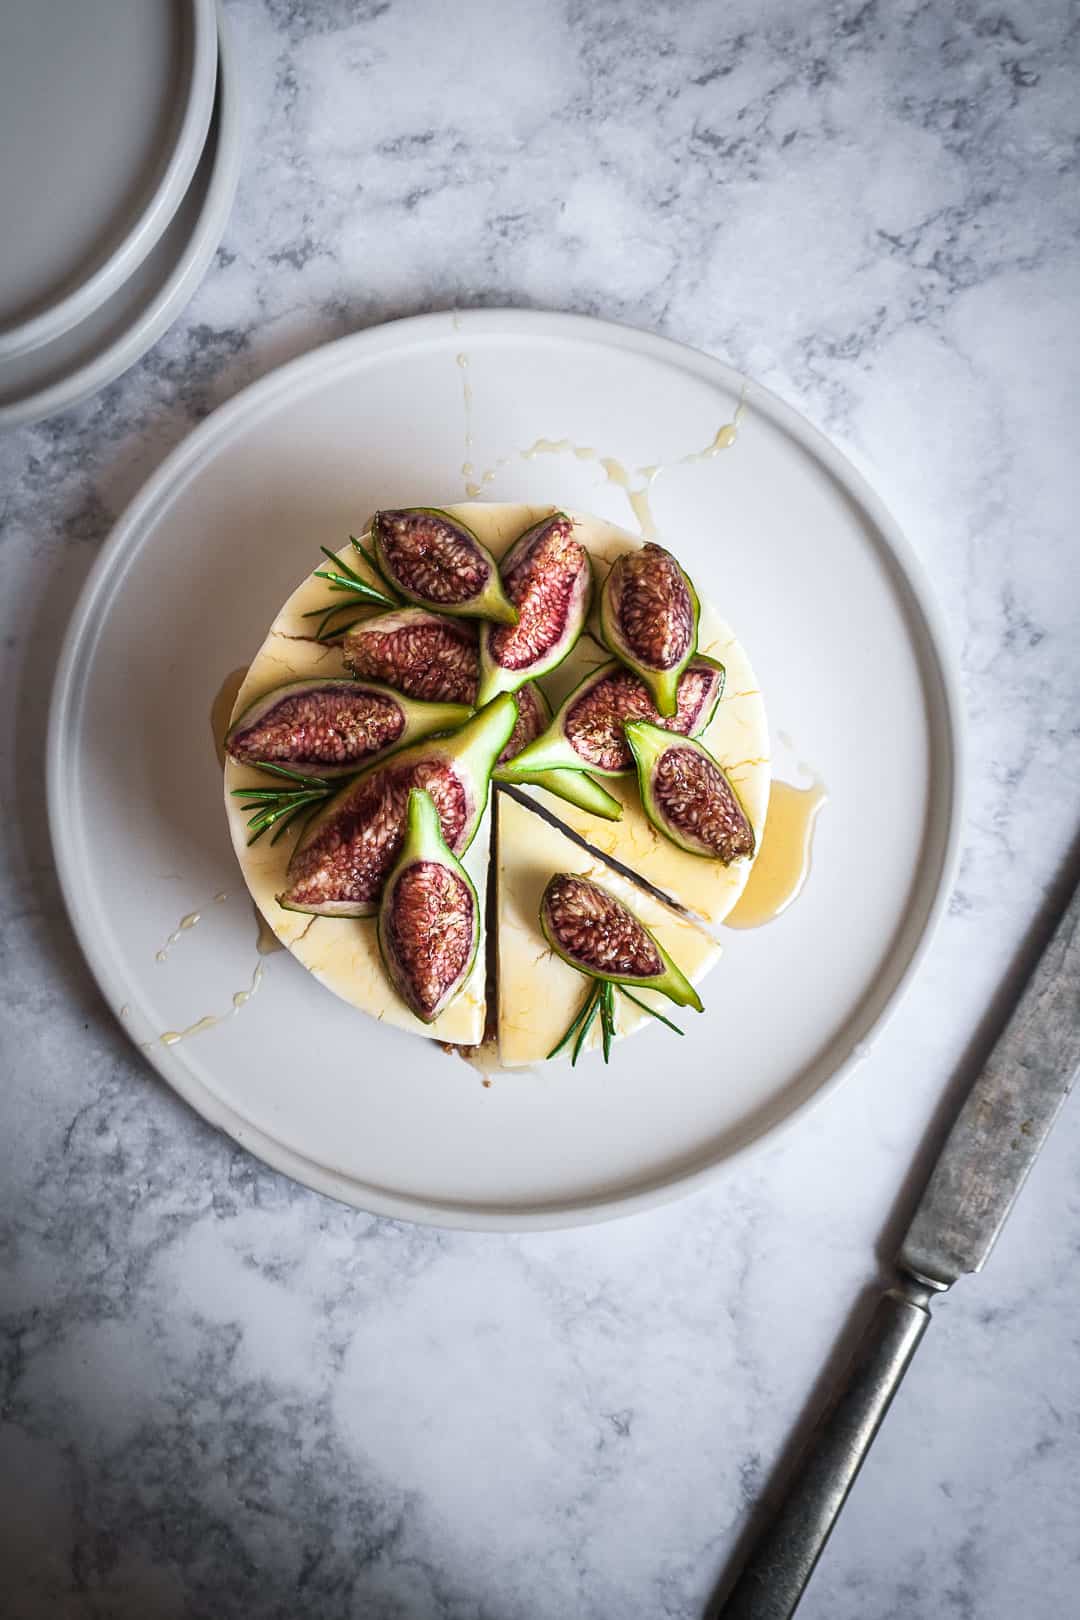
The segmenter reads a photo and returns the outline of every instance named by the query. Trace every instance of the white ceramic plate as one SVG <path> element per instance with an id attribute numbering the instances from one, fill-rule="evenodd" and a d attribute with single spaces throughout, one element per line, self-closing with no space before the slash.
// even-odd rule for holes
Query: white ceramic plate
<path id="1" fill-rule="evenodd" d="M 0 362 L 57 338 L 93 313 L 137 268 L 163 234 L 190 185 L 206 139 L 213 108 L 218 46 L 215 0 L 99 0 L 82 5 L 63 0 L 19 0 L 3 9 L 0 29 L 0 215 L 5 221 L 5 249 L 0 261 Z"/>
<path id="2" fill-rule="evenodd" d="M 724 365 L 668 341 L 587 319 L 539 313 L 481 312 L 422 317 L 356 335 L 283 368 L 214 414 L 168 459 L 118 525 L 93 571 L 67 637 L 55 688 L 49 743 L 49 804 L 58 868 L 76 930 L 108 1001 L 166 1079 L 206 1117 L 270 1163 L 312 1186 L 370 1210 L 445 1224 L 509 1228 L 562 1224 L 624 1212 L 691 1186 L 795 1113 L 866 1052 L 921 954 L 950 880 L 957 835 L 956 689 L 921 573 L 896 525 L 850 465 L 797 414 L 751 383 L 737 443 L 713 458 L 682 463 L 731 419 L 743 381 Z M 159 1037 L 221 1012 L 253 981 L 255 928 L 226 834 L 207 716 L 222 677 L 251 657 L 275 612 L 324 544 L 335 545 L 376 506 L 461 499 L 466 461 L 491 498 L 559 502 L 628 523 L 628 498 L 596 459 L 563 452 L 520 455 L 539 440 L 564 440 L 631 468 L 665 463 L 651 500 L 660 530 L 746 645 L 766 696 L 772 728 L 794 740 L 780 776 L 805 758 L 825 780 L 831 799 L 819 822 L 814 871 L 801 899 L 767 929 L 734 933 L 707 986 L 707 1011 L 678 1043 L 658 1026 L 618 1048 L 618 1061 L 496 1076 L 490 1088 L 460 1059 L 366 1019 L 324 990 L 285 953 L 266 958 L 258 993 L 225 1020 L 170 1046 Z M 200 908 L 204 917 L 158 961 L 154 955 L 182 916 Z"/>
<path id="3" fill-rule="evenodd" d="M 195 176 L 162 236 L 121 287 L 89 316 L 57 338 L 0 364 L 0 427 L 41 420 L 91 396 L 128 370 L 172 325 L 195 292 L 221 240 L 234 198 L 241 160 L 241 104 L 235 64 L 224 16 L 218 13 L 220 32 L 214 114 Z"/>

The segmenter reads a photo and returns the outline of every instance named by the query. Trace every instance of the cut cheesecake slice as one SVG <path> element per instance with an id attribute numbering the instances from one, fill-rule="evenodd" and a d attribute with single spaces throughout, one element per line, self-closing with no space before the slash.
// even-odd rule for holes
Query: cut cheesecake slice
<path id="1" fill-rule="evenodd" d="M 590 981 L 555 955 L 545 941 L 539 925 L 539 907 L 544 888 L 554 873 L 567 872 L 592 879 L 613 893 L 648 927 L 690 981 L 697 986 L 721 955 L 721 947 L 698 927 L 611 870 L 533 811 L 501 792 L 497 793 L 497 925 L 498 1041 L 500 1062 L 508 1069 L 543 1062 L 574 1018 L 589 991 Z M 618 1037 L 654 1021 L 622 995 L 615 994 Z M 699 1014 L 677 1007 L 654 991 L 634 988 L 634 995 L 682 1025 Z M 601 1044 L 598 1021 L 586 1041 L 588 1051 Z"/>
<path id="2" fill-rule="evenodd" d="M 269 833 L 249 848 L 244 802 L 231 796 L 232 788 L 265 784 L 266 777 L 229 759 L 225 771 L 225 796 L 232 842 L 249 891 L 275 935 L 320 982 L 343 999 L 377 1019 L 407 1031 L 450 1043 L 476 1045 L 483 1040 L 486 1019 L 484 918 L 481 906 L 481 931 L 476 963 L 462 990 L 434 1022 L 428 1025 L 414 1016 L 393 989 L 384 968 L 377 939 L 377 918 L 316 917 L 283 909 L 274 898 L 287 887 L 286 872 L 296 837 L 288 833 L 274 845 Z M 301 632 L 279 628 L 294 623 L 304 608 L 289 601 L 251 666 L 234 705 L 234 717 L 267 691 L 292 679 L 347 676 L 340 648 L 292 638 L 293 634 L 310 634 L 310 621 L 299 620 Z M 486 812 L 462 863 L 481 896 L 486 892 L 490 821 Z M 295 595 L 308 605 L 325 601 L 325 584 L 316 594 L 307 581 Z"/>
<path id="3" fill-rule="evenodd" d="M 507 863 L 499 904 L 500 928 L 520 915 L 516 931 L 497 944 L 517 988 L 500 990 L 500 1026 L 506 1016 L 504 1062 L 509 1066 L 536 1062 L 555 1043 L 587 987 L 584 979 L 545 951 L 536 916 L 542 886 L 555 870 L 596 872 L 655 932 L 691 980 L 703 974 L 720 951 L 662 904 L 616 876 L 599 857 L 606 856 L 655 887 L 708 928 L 719 924 L 738 899 L 749 872 L 749 859 L 727 866 L 687 854 L 654 830 L 641 807 L 635 775 L 596 778 L 623 806 L 622 820 L 610 823 L 534 785 L 518 789 L 600 853 L 589 856 L 532 812 L 499 793 L 500 823 L 511 826 L 500 848 L 500 864 Z M 343 999 L 381 1021 L 446 1043 L 479 1046 L 485 1033 L 485 940 L 481 938 L 476 965 L 464 989 L 431 1026 L 419 1022 L 391 989 L 378 949 L 376 919 L 314 918 L 278 906 L 296 833 L 292 828 L 274 845 L 269 833 L 249 849 L 245 810 L 231 789 L 266 784 L 266 777 L 229 759 L 225 771 L 225 801 L 234 849 L 252 896 L 275 935 L 321 982 Z M 730 631 L 703 599 L 698 647 L 726 665 L 725 694 L 701 739 L 727 771 L 760 840 L 769 792 L 768 736 L 763 704 L 747 658 Z M 315 641 L 313 613 L 333 602 L 325 580 L 311 573 L 278 612 L 239 692 L 232 719 L 263 694 L 294 679 L 347 676 L 340 647 Z M 501 558 L 521 533 L 550 513 L 550 505 L 464 503 L 445 510 L 468 525 L 496 558 Z M 575 532 L 592 556 L 598 586 L 617 555 L 642 544 L 639 538 L 599 518 L 574 512 Z M 539 682 L 554 709 L 585 674 L 611 656 L 587 633 L 566 660 Z M 481 895 L 486 893 L 490 821 L 486 813 L 462 862 Z M 534 986 L 517 969 L 519 948 L 547 961 L 541 980 L 562 984 L 561 993 L 534 1001 L 541 1034 L 533 1033 Z M 338 551 L 353 573 L 379 587 L 381 583 L 350 544 Z M 650 1020 L 620 996 L 619 1027 L 622 1034 Z M 538 887 L 527 919 L 512 897 L 526 882 Z M 540 848 L 559 857 L 542 875 L 536 858 Z M 343 596 L 340 624 L 367 613 L 361 604 L 353 616 Z"/>
<path id="4" fill-rule="evenodd" d="M 717 929 L 739 899 L 749 877 L 752 859 L 738 859 L 729 866 L 683 851 L 654 827 L 642 809 L 636 774 L 615 777 L 598 776 L 596 780 L 624 806 L 620 821 L 606 821 L 530 785 L 520 789 L 604 856 L 608 856 L 697 917 L 705 928 Z M 756 844 L 760 845 L 768 806 L 770 783 L 769 735 L 765 709 L 748 657 L 731 630 L 703 599 L 698 650 L 725 665 L 725 689 L 712 720 L 698 739 L 725 770 L 753 827 Z M 545 686 L 554 707 L 561 703 L 571 688 L 611 655 L 585 637 Z"/>

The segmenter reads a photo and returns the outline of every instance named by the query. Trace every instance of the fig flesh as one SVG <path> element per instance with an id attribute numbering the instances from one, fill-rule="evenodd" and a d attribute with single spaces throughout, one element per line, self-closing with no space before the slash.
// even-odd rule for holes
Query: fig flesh
<path id="1" fill-rule="evenodd" d="M 402 846 L 410 790 L 421 787 L 431 795 L 439 814 L 443 837 L 455 855 L 462 855 L 472 840 L 486 804 L 492 767 L 510 736 L 517 716 L 516 701 L 509 695 L 501 695 L 450 736 L 417 742 L 367 769 L 332 797 L 306 827 L 289 861 L 287 887 L 277 898 L 282 908 L 325 916 L 357 917 L 375 914 L 384 882 Z"/>
<path id="2" fill-rule="evenodd" d="M 494 558 L 469 528 L 441 509 L 417 507 L 376 513 L 371 524 L 371 537 L 380 571 L 397 592 L 407 600 L 447 614 L 490 619 L 509 626 L 517 624 L 518 612 L 507 598 Z"/>
<path id="3" fill-rule="evenodd" d="M 497 763 L 501 765 L 514 757 L 539 736 L 550 722 L 552 711 L 545 695 L 539 686 L 531 681 L 517 691 L 518 717 L 512 734 Z"/>
<path id="4" fill-rule="evenodd" d="M 620 820 L 622 813 L 622 805 L 582 769 L 554 769 L 520 772 L 504 775 L 502 770 L 548 726 L 551 720 L 551 709 L 540 687 L 530 682 L 517 691 L 519 717 L 510 741 L 501 756 L 493 774 L 495 780 L 542 787 L 550 793 L 587 811 L 609 820 Z"/>
<path id="5" fill-rule="evenodd" d="M 385 968 L 394 988 L 415 1015 L 425 1023 L 432 1023 L 459 993 L 473 969 L 479 943 L 480 911 L 475 887 L 443 838 L 440 814 L 429 792 L 413 787 L 408 796 L 404 839 L 398 860 L 386 879 L 379 908 L 378 939 Z"/>
<path id="6" fill-rule="evenodd" d="M 666 720 L 658 714 L 648 688 L 638 676 L 616 661 L 609 661 L 587 676 L 566 698 L 547 730 L 517 756 L 503 779 L 522 780 L 525 772 L 559 767 L 611 776 L 630 774 L 635 764 L 624 730 L 628 720 L 647 720 L 683 735 L 697 735 L 709 725 L 724 688 L 725 666 L 699 654 L 681 674 L 678 686 L 676 712 Z"/>
<path id="7" fill-rule="evenodd" d="M 601 633 L 608 649 L 646 682 L 660 716 L 667 718 L 676 713 L 679 678 L 696 651 L 700 604 L 693 586 L 673 555 L 652 541 L 617 558 L 604 582 L 600 602 Z"/>
<path id="8" fill-rule="evenodd" d="M 225 751 L 236 763 L 254 765 L 265 762 L 289 766 L 309 776 L 330 777 L 357 773 L 381 755 L 432 733 L 454 729 L 468 720 L 470 709 L 462 704 L 415 701 L 377 682 L 335 678 L 295 680 L 271 690 L 254 701 L 233 724 L 225 738 Z"/>
<path id="9" fill-rule="evenodd" d="M 587 550 L 574 536 L 572 519 L 557 511 L 531 527 L 515 541 L 500 565 L 503 584 L 519 618 L 513 627 L 483 626 L 480 638 L 480 682 L 478 700 L 482 704 L 501 691 L 516 691 L 528 681 L 549 672 L 563 660 L 579 639 L 587 619 L 592 597 L 592 568 Z"/>
<path id="10" fill-rule="evenodd" d="M 625 729 L 637 766 L 642 805 L 653 825 L 670 840 L 689 853 L 730 865 L 736 859 L 753 856 L 755 848 L 754 830 L 725 771 L 701 743 L 693 739 L 673 738 L 668 732 L 644 722 L 630 722 Z"/>
<path id="11" fill-rule="evenodd" d="M 653 935 L 623 903 L 601 885 L 575 874 L 554 874 L 545 887 L 540 906 L 540 926 L 546 940 L 558 956 L 581 973 L 602 981 L 657 990 L 679 1005 L 704 1010 L 696 991 Z"/>
<path id="12" fill-rule="evenodd" d="M 471 705 L 475 704 L 478 679 L 478 655 L 475 629 L 464 621 L 449 619 L 416 606 L 376 615 L 350 629 L 343 641 L 343 657 L 347 668 L 356 676 L 385 682 L 409 697 L 428 701 Z"/>

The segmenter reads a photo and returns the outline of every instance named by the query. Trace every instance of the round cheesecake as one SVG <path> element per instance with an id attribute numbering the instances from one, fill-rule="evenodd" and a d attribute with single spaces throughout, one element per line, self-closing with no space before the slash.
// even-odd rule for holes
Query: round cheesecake
<path id="1" fill-rule="evenodd" d="M 285 909 L 276 898 L 288 888 L 288 865 L 299 834 L 291 830 L 275 844 L 267 836 L 248 846 L 247 811 L 233 789 L 266 785 L 267 775 L 229 758 L 225 770 L 225 803 L 236 856 L 253 899 L 277 938 L 324 986 L 368 1015 L 411 1032 L 462 1046 L 478 1046 L 495 1022 L 501 1063 L 508 1068 L 542 1061 L 582 1000 L 587 981 L 546 947 L 537 911 L 544 884 L 554 871 L 585 874 L 614 892 L 655 935 L 693 984 L 698 984 L 721 953 L 714 933 L 738 900 L 753 862 L 746 856 L 726 865 L 682 849 L 658 831 L 642 809 L 636 775 L 602 777 L 602 785 L 623 807 L 620 820 L 607 820 L 536 785 L 494 790 L 462 862 L 480 897 L 481 935 L 474 966 L 462 989 L 431 1024 L 417 1019 L 390 985 L 379 949 L 376 917 L 315 916 Z M 695 580 L 701 600 L 697 650 L 725 665 L 725 683 L 716 711 L 697 739 L 726 771 L 759 845 L 770 795 L 769 746 L 765 709 L 748 657 L 708 597 L 708 580 Z M 313 571 L 283 605 L 249 668 L 233 709 L 234 722 L 265 694 L 292 681 L 348 677 L 342 645 L 315 640 L 311 612 L 335 600 Z M 443 509 L 469 528 L 498 561 L 524 531 L 547 516 L 553 508 L 504 503 L 468 503 Z M 588 628 L 563 662 L 538 681 L 554 712 L 580 680 L 612 657 L 601 643 L 595 606 Z M 599 518 L 574 512 L 574 534 L 592 558 L 597 590 L 617 557 L 642 545 L 642 540 Z M 489 945 L 482 932 L 491 917 L 496 919 L 497 1003 L 493 1019 L 487 1006 Z M 626 1002 L 620 1008 L 619 1035 L 653 1021 Z M 339 552 L 354 573 L 380 584 L 351 545 Z M 498 814 L 498 856 L 489 873 L 492 823 Z M 495 908 L 484 906 L 489 879 L 498 884 Z M 667 898 L 668 905 L 631 881 L 631 873 Z M 642 998 L 663 1005 L 654 991 Z"/>

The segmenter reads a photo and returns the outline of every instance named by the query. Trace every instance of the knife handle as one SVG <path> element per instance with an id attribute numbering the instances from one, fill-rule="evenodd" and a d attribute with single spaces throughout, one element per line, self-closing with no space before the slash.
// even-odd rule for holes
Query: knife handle
<path id="1" fill-rule="evenodd" d="M 931 1290 L 906 1277 L 881 1297 L 834 1397 L 819 1417 L 772 1519 L 756 1542 L 721 1608 L 713 1611 L 714 1620 L 786 1620 L 793 1614 L 864 1459 L 930 1319 L 927 1303 Z"/>

